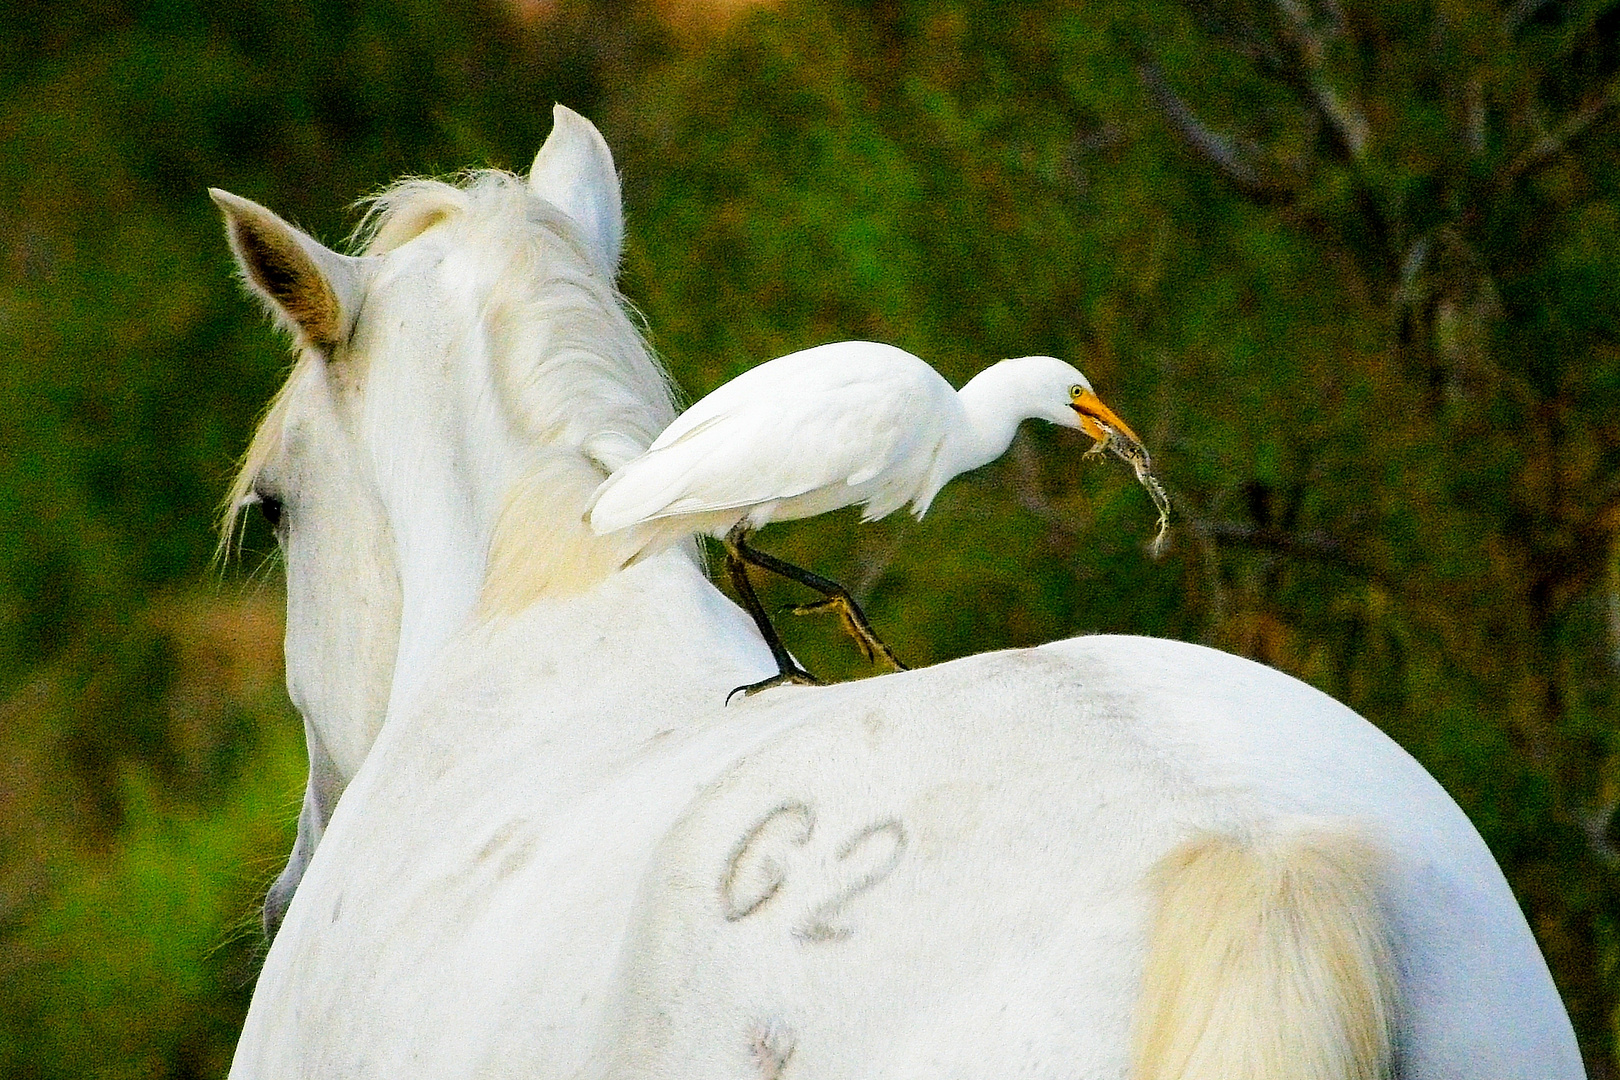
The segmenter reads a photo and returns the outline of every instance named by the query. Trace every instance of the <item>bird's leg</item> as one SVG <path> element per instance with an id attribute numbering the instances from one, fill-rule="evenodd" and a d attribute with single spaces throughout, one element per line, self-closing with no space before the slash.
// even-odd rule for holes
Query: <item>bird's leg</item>
<path id="1" fill-rule="evenodd" d="M 725 541 L 727 571 L 734 587 L 749 614 L 754 620 L 773 656 L 779 670 L 777 675 L 758 682 L 734 688 L 727 696 L 727 704 L 738 692 L 746 696 L 764 689 L 789 683 L 803 685 L 821 685 L 820 681 L 795 662 L 771 624 L 767 614 L 748 577 L 746 561 L 742 553 L 742 533 L 740 527 L 731 531 Z"/>
<path id="2" fill-rule="evenodd" d="M 854 639 L 863 656 L 868 663 L 876 663 L 879 655 L 863 633 L 861 628 L 852 616 L 850 607 L 837 598 L 828 598 L 821 601 L 789 606 L 786 610 L 795 615 L 804 615 L 829 612 L 837 614 L 844 631 Z"/>
<path id="3" fill-rule="evenodd" d="M 746 545 L 737 535 L 734 549 L 739 557 L 749 563 L 809 587 L 827 598 L 823 601 L 791 608 L 796 615 L 828 611 L 836 611 L 845 629 L 855 640 L 869 662 L 875 662 L 880 657 L 896 671 L 909 670 L 876 634 L 864 613 L 851 595 L 838 583 Z M 728 552 L 733 550 L 730 536 L 728 538 Z"/>

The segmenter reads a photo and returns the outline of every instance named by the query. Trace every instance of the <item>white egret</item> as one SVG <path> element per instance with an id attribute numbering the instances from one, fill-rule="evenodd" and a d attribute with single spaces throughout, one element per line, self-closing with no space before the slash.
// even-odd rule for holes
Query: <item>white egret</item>
<path id="1" fill-rule="evenodd" d="M 598 535 L 643 526 L 649 554 L 695 531 L 714 535 L 726 544 L 728 575 L 776 658 L 779 675 L 738 689 L 745 693 L 784 683 L 814 684 L 818 681 L 794 660 L 779 640 L 747 576 L 748 563 L 799 582 L 827 597 L 823 602 L 794 608 L 795 613 L 835 611 L 870 661 L 881 657 L 898 671 L 905 667 L 876 635 L 856 602 L 841 585 L 749 547 L 746 536 L 770 522 L 805 518 L 850 505 L 865 506 L 864 521 L 877 520 L 908 504 L 919 519 L 949 479 L 995 460 L 1006 451 L 1023 419 L 1040 419 L 1086 432 L 1101 450 L 1116 436 L 1128 444 L 1132 458 L 1145 464 L 1147 456 L 1134 432 L 1098 398 L 1084 374 L 1053 356 L 1033 356 L 1001 361 L 975 376 L 959 392 L 920 358 L 893 346 L 863 340 L 817 346 L 763 363 L 713 391 L 676 419 L 645 453 L 619 468 L 597 489 L 587 517 Z"/>

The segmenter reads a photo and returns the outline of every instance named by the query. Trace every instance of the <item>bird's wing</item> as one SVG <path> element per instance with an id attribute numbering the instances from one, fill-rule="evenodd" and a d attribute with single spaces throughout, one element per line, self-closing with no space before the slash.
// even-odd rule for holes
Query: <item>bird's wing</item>
<path id="1" fill-rule="evenodd" d="M 662 434 L 647 453 L 626 465 L 601 486 L 591 515 L 593 529 L 602 533 L 654 518 L 742 508 L 792 498 L 832 485 L 852 486 L 904 467 L 920 441 L 934 442 L 939 386 L 949 389 L 932 369 L 900 350 L 837 353 L 824 346 L 759 366 L 699 401 Z M 850 503 L 862 497 L 851 490 Z"/>

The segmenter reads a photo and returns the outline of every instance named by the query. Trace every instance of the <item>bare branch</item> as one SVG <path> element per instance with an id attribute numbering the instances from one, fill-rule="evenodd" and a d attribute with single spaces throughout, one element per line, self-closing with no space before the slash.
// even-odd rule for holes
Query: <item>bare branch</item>
<path id="1" fill-rule="evenodd" d="M 1366 266 L 1381 281 L 1395 274 L 1393 240 L 1396 232 L 1362 168 L 1370 136 L 1370 125 L 1360 107 L 1337 92 L 1326 76 L 1325 57 L 1327 42 L 1345 32 L 1344 15 L 1335 3 L 1329 6 L 1326 25 L 1318 28 L 1303 0 L 1273 0 L 1283 27 L 1265 36 L 1248 20 L 1222 31 L 1223 38 L 1248 43 L 1241 51 L 1255 60 L 1260 69 L 1294 92 L 1323 126 L 1333 157 L 1350 169 L 1356 210 L 1380 256 Z M 1230 141 L 1206 128 L 1169 85 L 1162 70 L 1146 55 L 1138 55 L 1138 73 L 1182 140 L 1243 192 L 1264 205 L 1288 205 L 1297 212 L 1301 209 L 1298 192 L 1266 177 Z M 1342 235 L 1342 228 L 1307 211 L 1304 218 L 1314 227 Z M 1185 6 L 1195 14 L 1201 6 L 1190 2 Z M 1301 176 L 1297 186 L 1303 187 L 1309 178 Z"/>
<path id="2" fill-rule="evenodd" d="M 1342 97 L 1326 77 L 1325 59 L 1328 42 L 1345 33 L 1344 14 L 1336 3 L 1328 3 L 1325 33 L 1316 26 L 1311 12 L 1301 0 L 1272 0 L 1282 28 L 1263 32 L 1249 19 L 1219 21 L 1210 19 L 1201 4 L 1188 2 L 1182 6 L 1214 37 L 1227 43 L 1300 96 L 1325 125 L 1337 154 L 1348 163 L 1362 159 L 1371 127 L 1359 107 Z"/>
<path id="3" fill-rule="evenodd" d="M 1285 38 L 1292 47 L 1305 73 L 1279 71 L 1303 90 L 1332 134 L 1340 154 L 1348 161 L 1359 161 L 1364 155 L 1370 126 L 1361 110 L 1340 96 L 1326 78 L 1324 62 L 1326 44 L 1311 24 L 1307 13 L 1297 0 L 1275 0 L 1275 5 L 1282 17 L 1285 28 Z"/>
<path id="4" fill-rule="evenodd" d="M 1213 520 L 1190 517 L 1191 528 L 1201 539 L 1217 546 L 1234 545 L 1333 566 L 1372 582 L 1395 587 L 1386 577 L 1354 552 L 1349 544 L 1321 530 L 1293 531 L 1273 526 Z"/>
<path id="5" fill-rule="evenodd" d="M 1486 149 L 1486 137 L 1487 112 L 1483 81 L 1477 74 L 1467 80 L 1464 89 L 1464 125 L 1467 144 L 1470 151 L 1475 158 L 1483 156 Z"/>
<path id="6" fill-rule="evenodd" d="M 1347 22 L 1342 8 L 1337 0 L 1323 0 L 1322 7 L 1327 16 L 1330 36 L 1335 37 L 1343 36 L 1347 29 Z"/>
<path id="7" fill-rule="evenodd" d="M 1213 540 L 1235 543 L 1248 547 L 1331 562 L 1358 570 L 1363 568 L 1346 554 L 1345 544 L 1322 531 L 1295 533 L 1274 528 L 1234 522 L 1203 521 L 1195 523 L 1195 527 Z"/>
<path id="8" fill-rule="evenodd" d="M 1286 199 L 1286 193 L 1263 181 L 1254 167 L 1246 161 L 1232 142 L 1208 128 L 1199 119 L 1169 84 L 1161 67 L 1151 60 L 1140 60 L 1137 65 L 1137 72 L 1148 92 L 1175 132 L 1190 149 L 1209 163 L 1223 176 L 1243 193 L 1260 202 L 1273 203 Z"/>
<path id="9" fill-rule="evenodd" d="M 1510 37 L 1517 32 L 1519 28 L 1552 0 L 1518 0 L 1502 18 L 1501 27 L 1504 34 Z"/>
<path id="10" fill-rule="evenodd" d="M 1057 541 L 1060 548 L 1071 549 L 1077 545 L 1080 531 L 1070 517 L 1054 506 L 1046 494 L 1042 465 L 1039 457 L 1025 434 L 1019 433 L 1012 444 L 1010 456 L 1014 486 L 1020 505 L 1041 520 L 1048 528 L 1050 537 Z"/>
<path id="11" fill-rule="evenodd" d="M 1498 191 L 1506 189 L 1565 150 L 1570 143 L 1578 139 L 1620 101 L 1620 75 L 1610 80 L 1602 90 L 1588 97 L 1579 109 L 1554 131 L 1542 134 L 1519 154 L 1498 177 L 1497 185 Z"/>

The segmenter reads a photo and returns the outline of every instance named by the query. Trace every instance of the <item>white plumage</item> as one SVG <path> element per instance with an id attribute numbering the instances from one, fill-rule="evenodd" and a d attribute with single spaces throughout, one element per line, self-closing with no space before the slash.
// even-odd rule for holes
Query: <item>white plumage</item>
<path id="1" fill-rule="evenodd" d="M 866 520 L 876 520 L 908 504 L 920 518 L 944 484 L 958 474 L 982 466 L 1005 452 L 1022 420 L 1033 417 L 1085 431 L 1105 443 L 1111 430 L 1135 439 L 1132 431 L 1098 400 L 1085 376 L 1064 361 L 1041 356 L 1002 361 L 978 375 L 958 393 L 927 363 L 902 349 L 874 342 L 852 341 L 820 346 L 778 358 L 747 371 L 696 403 L 665 430 L 644 454 L 621 467 L 599 487 L 588 514 L 598 535 L 660 520 L 671 523 L 659 542 L 697 531 L 723 537 L 740 523 L 749 532 L 767 523 L 813 516 L 848 505 L 864 505 Z"/>
<path id="2" fill-rule="evenodd" d="M 652 554 L 688 534 L 704 532 L 726 540 L 730 578 L 777 660 L 779 675 L 740 690 L 751 691 L 784 682 L 816 682 L 783 648 L 747 578 L 746 563 L 786 576 L 822 593 L 827 600 L 796 611 L 835 610 L 868 657 L 904 667 L 874 632 L 852 597 L 838 584 L 748 547 L 746 535 L 770 522 L 810 517 L 849 505 L 861 505 L 869 522 L 908 505 L 919 519 L 949 479 L 994 460 L 1007 450 L 1022 420 L 1035 418 L 1086 431 L 1101 448 L 1115 435 L 1139 448 L 1134 432 L 1098 399 L 1085 377 L 1071 365 L 1046 355 L 1003 360 L 955 391 L 932 367 L 906 351 L 877 342 L 849 341 L 815 347 L 756 366 L 702 399 L 674 421 L 643 454 L 617 469 L 595 492 L 587 517 L 598 535 L 641 527 L 640 555 Z"/>

